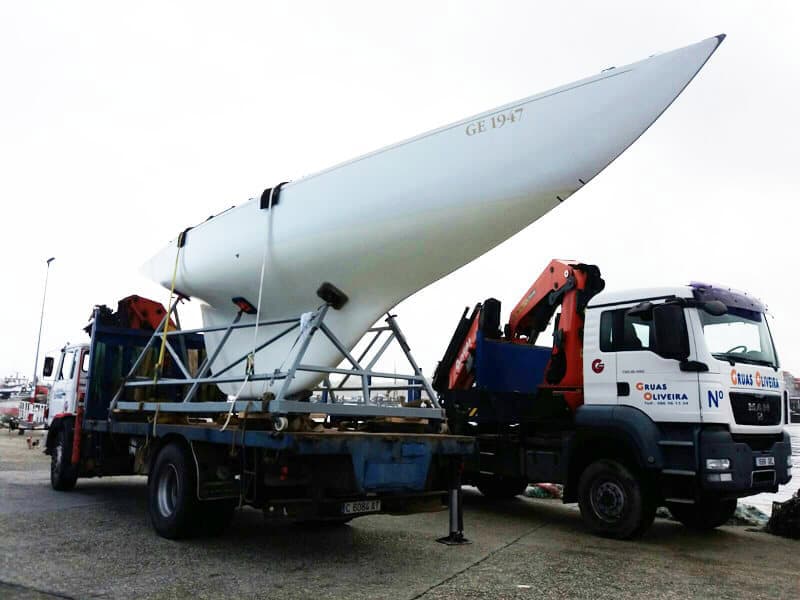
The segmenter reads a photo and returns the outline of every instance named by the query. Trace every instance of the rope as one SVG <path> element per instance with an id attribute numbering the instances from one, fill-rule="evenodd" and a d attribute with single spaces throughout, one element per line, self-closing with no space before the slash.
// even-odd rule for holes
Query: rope
<path id="1" fill-rule="evenodd" d="M 233 415 L 236 403 L 242 391 L 247 384 L 250 377 L 250 373 L 248 372 L 245 377 L 244 381 L 232 399 L 229 400 L 230 406 L 226 419 L 220 431 L 225 431 L 230 422 Z M 250 358 L 248 355 L 248 363 L 250 363 Z"/>
<path id="2" fill-rule="evenodd" d="M 269 244 L 269 225 L 272 218 L 272 213 L 273 199 L 275 195 L 275 188 L 270 190 L 267 208 L 268 210 L 268 216 L 267 235 L 265 235 L 265 239 L 262 257 L 262 261 L 259 284 L 259 290 L 256 309 L 256 323 L 254 328 L 253 345 L 253 349 L 251 353 L 253 365 L 253 370 L 255 370 L 255 354 L 257 346 L 259 324 L 263 290 L 263 284 Z M 266 390 L 266 380 L 262 387 L 262 397 Z"/>
<path id="3" fill-rule="evenodd" d="M 272 375 L 268 381 L 265 380 L 264 386 L 262 390 L 262 396 L 266 391 L 267 382 L 270 388 L 274 386 L 275 377 L 281 373 L 286 363 L 303 337 L 308 334 L 313 317 L 322 308 L 320 307 L 316 311 L 303 313 L 300 318 L 300 330 L 287 354 L 285 356 L 279 367 L 273 371 Z"/>
<path id="4" fill-rule="evenodd" d="M 255 354 L 257 343 L 263 292 L 263 284 L 269 244 L 269 223 L 271 220 L 272 211 L 271 211 L 273 199 L 274 189 L 270 191 L 268 203 L 268 216 L 267 235 L 265 235 L 265 239 L 262 256 L 262 262 L 259 283 L 259 289 L 256 310 L 256 321 L 254 329 L 252 357 L 253 357 L 253 368 L 255 361 Z"/>
<path id="5" fill-rule="evenodd" d="M 157 437 L 157 427 L 160 409 L 160 402 L 156 404 L 156 408 L 153 420 L 152 434 L 154 438 Z"/>
<path id="6" fill-rule="evenodd" d="M 244 381 L 230 401 L 231 405 L 224 423 L 220 431 L 225 431 L 235 411 L 235 405 L 239 397 L 255 371 L 255 356 L 258 339 L 258 333 L 263 292 L 263 284 L 268 251 L 268 245 L 269 239 L 267 234 L 262 255 L 262 263 L 260 273 L 258 298 L 256 309 L 256 319 L 254 331 L 252 352 L 248 355 L 246 363 L 246 375 Z M 268 219 L 271 219 L 271 212 L 274 190 L 270 190 L 268 205 L 269 215 Z M 269 225 L 266 231 L 269 232 Z"/>
<path id="7" fill-rule="evenodd" d="M 241 450 L 244 461 L 245 471 L 247 464 L 247 460 L 246 456 L 247 450 L 245 442 L 246 429 L 247 425 L 247 416 L 250 406 L 249 401 L 245 408 L 241 430 Z M 246 494 L 247 488 L 243 489 L 240 485 L 240 491 L 239 508 L 243 507 Z M 255 472 L 258 470 L 254 461 L 254 469 L 253 480 L 255 477 Z M 235 441 L 235 434 L 232 436 Z M 242 482 L 243 486 L 245 483 L 243 480 Z M 248 489 L 250 484 L 248 483 Z"/>
<path id="8" fill-rule="evenodd" d="M 156 383 L 163 366 L 166 346 L 167 333 L 169 328 L 170 320 L 170 310 L 175 289 L 175 285 L 180 253 L 185 232 L 182 232 L 179 236 L 176 245 L 176 252 L 170 291 L 169 300 L 167 306 L 167 313 L 165 320 L 159 354 L 158 361 L 156 365 L 153 382 Z"/>

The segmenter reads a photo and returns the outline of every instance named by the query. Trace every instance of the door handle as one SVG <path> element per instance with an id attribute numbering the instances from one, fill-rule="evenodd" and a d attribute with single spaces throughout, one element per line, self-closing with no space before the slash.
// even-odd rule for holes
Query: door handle
<path id="1" fill-rule="evenodd" d="M 628 382 L 617 382 L 617 396 L 630 396 L 630 386 Z"/>

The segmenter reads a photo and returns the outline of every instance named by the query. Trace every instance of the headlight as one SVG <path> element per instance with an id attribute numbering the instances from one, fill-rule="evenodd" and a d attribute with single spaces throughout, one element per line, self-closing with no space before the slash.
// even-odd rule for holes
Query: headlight
<path id="1" fill-rule="evenodd" d="M 708 481 L 717 482 L 732 482 L 732 473 L 713 473 L 707 475 Z"/>
<path id="2" fill-rule="evenodd" d="M 706 470 L 712 470 L 717 471 L 726 470 L 730 469 L 730 460 L 726 458 L 718 458 L 716 459 L 706 459 Z"/>

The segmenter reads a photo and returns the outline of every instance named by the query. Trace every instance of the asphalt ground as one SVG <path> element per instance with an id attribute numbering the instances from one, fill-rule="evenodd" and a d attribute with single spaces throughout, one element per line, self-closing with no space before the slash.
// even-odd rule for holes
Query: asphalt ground
<path id="1" fill-rule="evenodd" d="M 75 490 L 64 494 L 49 488 L 49 464 L 40 447 L 28 451 L 25 438 L 0 430 L 0 599 L 41 598 L 376 598 L 399 599 L 532 598 L 800 598 L 800 543 L 740 527 L 725 527 L 708 534 L 696 534 L 675 523 L 659 519 L 641 541 L 621 542 L 593 537 L 583 530 L 578 511 L 557 501 L 522 498 L 501 504 L 489 504 L 476 491 L 465 489 L 465 532 L 473 544 L 449 547 L 435 542 L 447 529 L 447 512 L 400 517 L 372 516 L 359 518 L 346 525 L 318 529 L 296 525 L 265 523 L 260 512 L 248 508 L 238 514 L 231 528 L 223 537 L 176 542 L 156 537 L 147 519 L 145 479 L 135 477 L 80 480 Z"/>

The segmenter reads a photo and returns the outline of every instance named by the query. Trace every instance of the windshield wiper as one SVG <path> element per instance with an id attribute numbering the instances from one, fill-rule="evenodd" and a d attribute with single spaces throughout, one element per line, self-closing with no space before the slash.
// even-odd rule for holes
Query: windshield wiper
<path id="1" fill-rule="evenodd" d="M 772 368 L 776 368 L 774 364 L 770 361 L 763 359 L 759 359 L 747 357 L 742 357 L 737 359 L 741 362 L 759 365 L 768 366 Z"/>
<path id="2" fill-rule="evenodd" d="M 767 366 L 776 369 L 775 365 L 771 361 L 763 359 L 758 359 L 740 355 L 724 353 L 711 354 L 716 358 L 729 362 L 729 364 L 734 365 L 738 362 L 747 364 L 751 364 Z"/>

